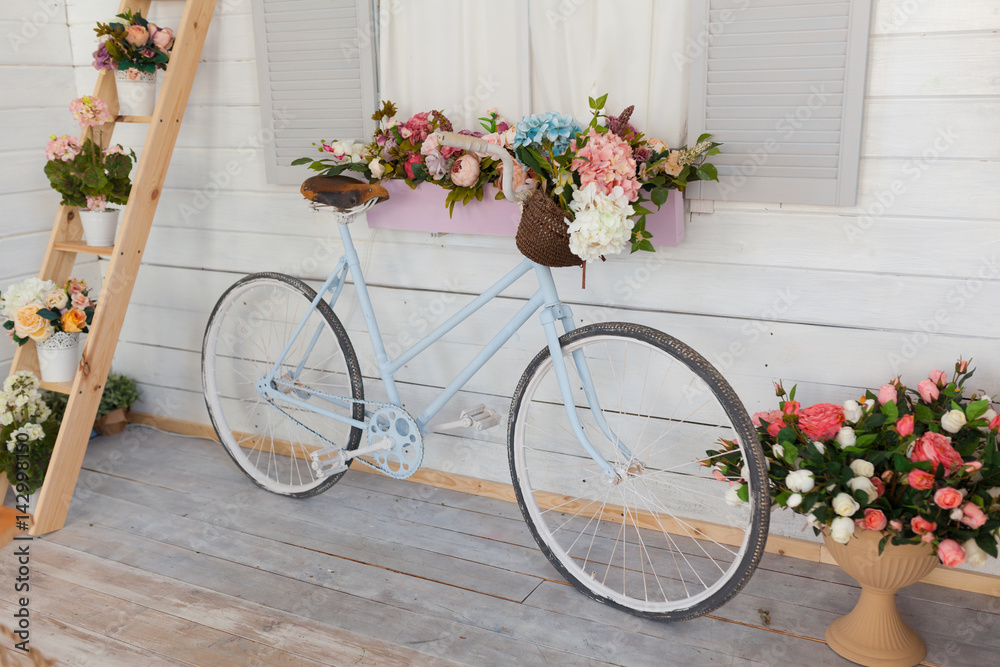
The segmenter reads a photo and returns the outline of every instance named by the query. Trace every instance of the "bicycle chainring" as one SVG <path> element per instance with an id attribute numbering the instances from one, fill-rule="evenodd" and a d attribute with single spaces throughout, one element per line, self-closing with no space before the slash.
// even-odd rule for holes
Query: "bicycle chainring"
<path id="1" fill-rule="evenodd" d="M 374 464 L 359 457 L 360 462 L 375 468 L 389 476 L 399 479 L 410 477 L 421 465 L 423 453 L 422 437 L 419 428 L 414 420 L 404 409 L 391 405 L 378 408 L 371 416 L 367 426 L 368 440 L 369 445 L 388 439 L 393 443 L 391 448 L 371 454 Z"/>

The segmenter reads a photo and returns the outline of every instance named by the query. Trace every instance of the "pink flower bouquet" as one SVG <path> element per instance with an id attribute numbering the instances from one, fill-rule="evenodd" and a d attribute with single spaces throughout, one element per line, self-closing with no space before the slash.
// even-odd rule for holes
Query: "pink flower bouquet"
<path id="1" fill-rule="evenodd" d="M 973 376 L 967 361 L 958 361 L 951 379 L 936 369 L 912 391 L 901 384 L 898 378 L 856 401 L 850 399 L 841 405 L 821 404 L 804 408 L 778 385 L 779 409 L 753 415 L 768 463 L 773 503 L 803 515 L 817 533 L 821 532 L 846 545 L 857 528 L 882 532 L 880 551 L 889 540 L 894 544 L 931 543 L 943 565 L 953 567 L 966 563 L 981 567 L 987 555 L 997 558 L 997 536 L 1000 529 L 1000 455 L 997 450 L 1000 421 L 989 396 L 965 393 L 965 383 Z M 728 494 L 746 500 L 747 491 L 742 474 L 743 462 L 733 443 L 722 440 L 718 449 L 709 450 L 704 465 L 714 467 L 713 474 L 737 490 Z"/>
<path id="2" fill-rule="evenodd" d="M 152 73 L 157 69 L 166 69 L 175 38 L 173 31 L 168 28 L 161 28 L 143 18 L 140 12 L 127 11 L 117 16 L 122 22 L 98 23 L 95 32 L 101 41 L 93 56 L 95 69 L 124 70 L 136 70 L 136 77 L 138 72 Z"/>

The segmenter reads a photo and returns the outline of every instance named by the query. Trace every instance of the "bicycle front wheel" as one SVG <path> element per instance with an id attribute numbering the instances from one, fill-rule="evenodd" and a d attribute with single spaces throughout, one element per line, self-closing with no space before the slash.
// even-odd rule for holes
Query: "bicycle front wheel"
<path id="1" fill-rule="evenodd" d="M 547 558 L 576 588 L 592 598 L 644 617 L 676 621 L 701 615 L 725 603 L 745 585 L 763 553 L 769 518 L 769 493 L 764 458 L 751 421 L 732 388 L 704 358 L 683 343 L 657 330 L 625 322 L 590 325 L 568 333 L 559 340 L 574 400 L 572 407 L 589 441 L 617 475 L 610 478 L 585 450 L 574 431 L 562 399 L 553 360 L 546 347 L 527 367 L 513 396 L 508 432 L 510 468 L 517 499 L 530 530 Z M 748 502 L 734 506 L 735 499 L 725 497 L 730 485 L 713 477 L 707 450 L 716 449 L 720 438 L 737 442 L 747 464 Z"/>
<path id="2" fill-rule="evenodd" d="M 319 479 L 311 467 L 310 452 L 330 446 L 325 439 L 350 451 L 358 447 L 362 431 L 334 418 L 278 400 L 273 405 L 262 397 L 257 386 L 274 365 L 317 293 L 303 282 L 282 274 L 265 273 L 246 276 L 229 288 L 215 306 L 206 329 L 202 353 L 203 388 L 209 415 L 221 443 L 242 471 L 259 486 L 278 494 L 302 498 L 315 495 L 335 484 L 344 473 Z M 364 399 L 362 375 L 354 350 L 344 328 L 328 304 L 321 300 L 290 348 L 275 376 L 277 388 L 293 398 L 324 410 L 363 421 L 364 404 L 342 400 L 337 403 L 305 392 L 306 388 L 359 401 Z"/>

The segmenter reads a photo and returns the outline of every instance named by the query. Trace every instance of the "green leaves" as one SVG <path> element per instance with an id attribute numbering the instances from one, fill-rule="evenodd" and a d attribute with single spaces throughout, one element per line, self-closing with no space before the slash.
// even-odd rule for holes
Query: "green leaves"
<path id="1" fill-rule="evenodd" d="M 971 421 L 985 414 L 989 406 L 989 401 L 984 399 L 973 402 L 969 404 L 965 411 L 966 416 L 968 421 Z"/>
<path id="2" fill-rule="evenodd" d="M 885 415 L 888 421 L 895 422 L 898 418 L 898 409 L 895 402 L 889 401 L 881 406 L 880 412 Z"/>
<path id="3" fill-rule="evenodd" d="M 667 201 L 669 194 L 669 189 L 665 187 L 657 187 L 652 190 L 650 198 L 651 202 L 659 208 Z"/>
<path id="4" fill-rule="evenodd" d="M 916 420 L 925 424 L 929 424 L 935 420 L 934 414 L 927 406 L 920 403 L 915 403 L 913 407 L 914 411 L 914 416 Z"/>
<path id="5" fill-rule="evenodd" d="M 588 98 L 590 110 L 599 111 L 603 109 L 605 104 L 607 100 L 608 94 L 605 94 L 595 100 L 594 98 Z"/>
<path id="6" fill-rule="evenodd" d="M 742 484 L 737 491 L 737 496 L 744 502 L 749 502 L 749 492 L 748 485 Z"/>

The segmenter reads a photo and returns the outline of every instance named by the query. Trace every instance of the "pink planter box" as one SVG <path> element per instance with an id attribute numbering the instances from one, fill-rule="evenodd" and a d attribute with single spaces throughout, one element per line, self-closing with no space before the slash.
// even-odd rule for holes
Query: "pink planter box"
<path id="1" fill-rule="evenodd" d="M 474 201 L 467 205 L 456 204 L 451 219 L 445 204 L 446 191 L 436 186 L 422 186 L 412 189 L 403 181 L 396 179 L 381 182 L 390 193 L 390 199 L 370 209 L 367 213 L 369 227 L 431 232 L 446 232 L 514 236 L 521 215 L 517 206 L 505 200 L 495 201 L 496 188 L 486 186 L 483 201 Z M 683 196 L 680 192 L 672 191 L 666 203 L 654 214 L 647 216 L 646 228 L 653 236 L 652 242 L 658 246 L 677 246 L 684 238 Z M 646 203 L 646 208 L 654 208 L 652 204 Z"/>

